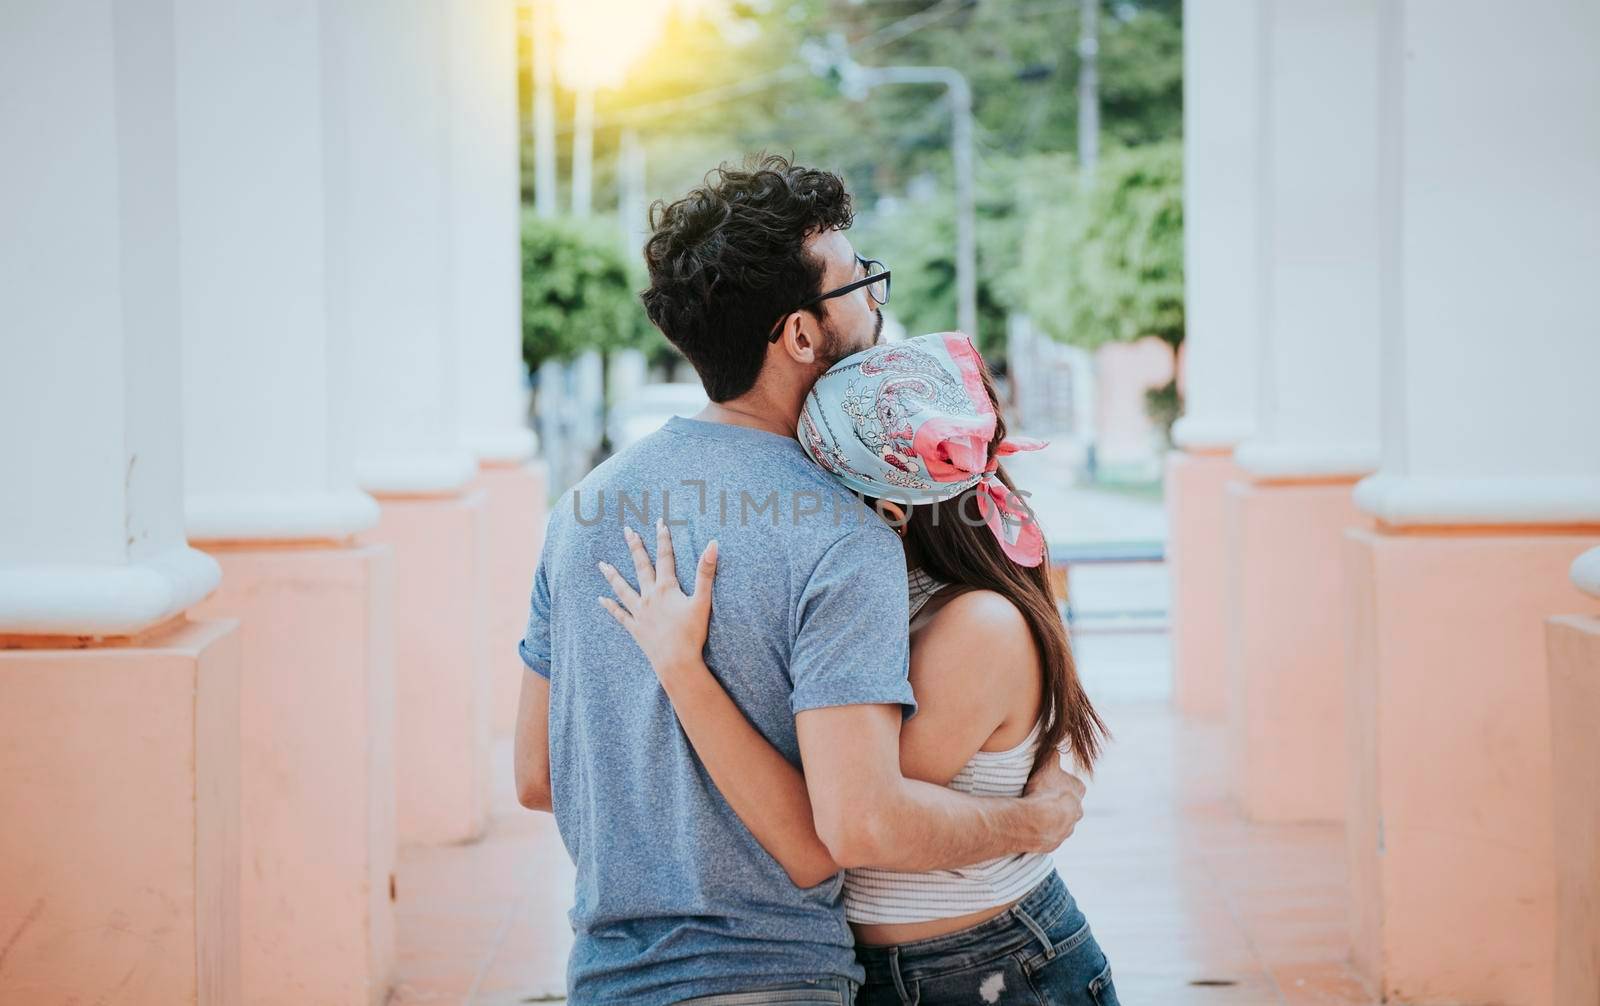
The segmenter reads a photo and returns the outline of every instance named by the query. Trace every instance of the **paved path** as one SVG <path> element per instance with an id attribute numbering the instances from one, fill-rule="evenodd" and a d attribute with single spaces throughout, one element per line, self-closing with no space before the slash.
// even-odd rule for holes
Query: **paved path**
<path id="1" fill-rule="evenodd" d="M 1129 1006 L 1327 1006 L 1370 1002 L 1346 967 L 1342 832 L 1333 826 L 1250 826 L 1237 817 L 1223 792 L 1221 735 L 1217 727 L 1183 721 L 1163 702 L 1107 701 L 1102 708 L 1117 737 L 1090 788 L 1085 821 L 1057 856 L 1064 876 L 1082 904 L 1112 961 L 1122 1001 Z M 405 851 L 399 874 L 399 980 L 391 1003 L 508 1006 L 560 997 L 563 961 L 570 941 L 563 913 L 570 897 L 572 871 L 549 818 L 519 809 L 511 795 L 509 739 L 496 747 L 495 815 L 489 837 L 473 845 Z M 1085 673 L 1101 692 L 1107 669 L 1089 658 Z"/>

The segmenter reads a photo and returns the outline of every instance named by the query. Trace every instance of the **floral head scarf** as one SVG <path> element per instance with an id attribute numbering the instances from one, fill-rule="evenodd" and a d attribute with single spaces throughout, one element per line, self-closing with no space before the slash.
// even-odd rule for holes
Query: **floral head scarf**
<path id="1" fill-rule="evenodd" d="M 1022 566 L 1038 566 L 1044 555 L 1043 535 L 1030 510 L 997 478 L 998 457 L 1045 447 L 1046 443 L 1021 437 L 1003 439 L 991 461 L 988 450 L 996 428 L 996 416 L 982 377 L 980 356 L 968 337 L 951 331 L 872 347 L 838 361 L 818 380 L 806 398 L 799 420 L 798 439 L 811 459 L 851 489 L 872 497 L 913 504 L 943 502 L 975 489 L 980 513 L 1008 556 Z"/>

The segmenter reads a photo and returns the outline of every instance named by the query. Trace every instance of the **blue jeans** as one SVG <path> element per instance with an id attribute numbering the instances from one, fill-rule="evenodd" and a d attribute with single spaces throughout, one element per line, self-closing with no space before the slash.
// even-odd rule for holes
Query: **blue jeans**
<path id="1" fill-rule="evenodd" d="M 854 1006 L 856 984 L 844 978 L 828 978 L 817 980 L 791 983 L 747 992 L 723 993 L 681 1001 L 677 1006 Z"/>
<path id="2" fill-rule="evenodd" d="M 1058 874 L 1054 873 L 1009 910 L 976 926 L 951 934 L 897 946 L 857 948 L 858 958 L 866 970 L 866 983 L 860 990 L 857 1006 L 943 1006 L 947 1004 L 1008 1006 L 1119 1006 L 1109 963 L 1093 937 L 1088 922 Z"/>

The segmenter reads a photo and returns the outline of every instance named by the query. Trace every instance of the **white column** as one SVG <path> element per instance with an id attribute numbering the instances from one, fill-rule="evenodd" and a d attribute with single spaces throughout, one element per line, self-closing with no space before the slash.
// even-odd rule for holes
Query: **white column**
<path id="1" fill-rule="evenodd" d="M 454 493 L 476 473 L 476 459 L 458 443 L 458 355 L 451 304 L 454 237 L 450 221 L 450 162 L 447 87 L 448 5 L 440 0 L 346 0 L 336 31 L 333 85 L 342 90 L 342 149 L 337 151 L 328 186 L 331 269 L 343 277 L 344 300 L 335 308 L 348 328 L 355 355 L 348 375 L 355 395 L 356 473 L 360 487 L 378 494 Z"/>
<path id="2" fill-rule="evenodd" d="M 1557 934 L 1557 812 L 1585 782 L 1556 768 L 1561 752 L 1591 754 L 1568 727 L 1575 696 L 1537 671 L 1551 654 L 1546 620 L 1581 605 L 1568 578 L 1574 558 L 1600 543 L 1600 394 L 1600 324 L 1593 307 L 1600 249 L 1600 6 L 1577 0 L 1533 0 L 1513 6 L 1427 0 L 1388 0 L 1380 5 L 1379 197 L 1381 466 L 1356 487 L 1354 500 L 1379 526 L 1346 534 L 1352 787 L 1347 830 L 1353 959 L 1380 997 L 1418 1002 L 1497 1002 L 1515 1006 L 1578 1001 L 1554 992 Z"/>
<path id="3" fill-rule="evenodd" d="M 1351 477 L 1372 473 L 1378 462 L 1378 411 L 1377 0 L 1305 3 L 1270 0 L 1261 4 L 1260 183 L 1258 293 L 1261 331 L 1255 435 L 1236 450 L 1237 463 L 1248 473 L 1261 479 Z M 1213 264 L 1192 260 L 1198 269 Z"/>
<path id="4" fill-rule="evenodd" d="M 1414 1 L 1384 4 L 1383 99 L 1381 103 L 1382 461 L 1380 472 L 1357 487 L 1361 508 L 1392 525 L 1513 525 L 1600 523 L 1600 413 L 1600 323 L 1592 292 L 1600 273 L 1600 6 L 1545 0 L 1517 8 Z"/>
<path id="5" fill-rule="evenodd" d="M 265 4 L 179 0 L 178 73 L 181 250 L 187 528 L 192 540 L 342 539 L 377 522 L 378 504 L 355 485 L 344 352 L 329 317 L 321 28 L 318 0 Z M 241 53 L 270 54 L 270 58 L 239 59 Z"/>
<path id="6" fill-rule="evenodd" d="M 460 442 L 480 460 L 506 462 L 522 460 L 532 455 L 536 440 L 526 421 L 525 369 L 521 351 L 520 187 L 517 144 L 516 15 L 514 0 L 479 0 L 450 4 L 449 100 L 453 261 L 450 333 L 459 346 Z"/>
<path id="7" fill-rule="evenodd" d="M 1260 121 L 1257 112 L 1261 42 L 1258 0 L 1187 0 L 1185 7 L 1185 257 L 1186 261 L 1185 414 L 1174 427 L 1175 442 L 1185 449 L 1229 448 L 1254 431 L 1259 322 L 1258 231 Z"/>
<path id="8" fill-rule="evenodd" d="M 220 573 L 212 559 L 186 546 L 184 531 L 178 323 L 178 261 L 172 0 L 28 2 L 6 5 L 0 37 L 0 135 L 8 138 L 0 164 L 0 326 L 0 469 L 7 484 L 0 492 L 0 633 L 130 635 L 184 611 L 216 587 Z"/>

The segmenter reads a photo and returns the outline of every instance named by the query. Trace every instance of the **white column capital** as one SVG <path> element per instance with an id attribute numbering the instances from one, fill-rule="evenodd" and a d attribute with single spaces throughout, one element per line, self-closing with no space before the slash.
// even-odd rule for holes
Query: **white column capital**
<path id="1" fill-rule="evenodd" d="M 190 493 L 186 498 L 186 527 L 189 538 L 196 542 L 229 541 L 298 541 L 318 539 L 340 540 L 377 525 L 380 515 L 378 503 L 371 495 L 352 486 L 342 491 L 247 491 Z"/>
<path id="2" fill-rule="evenodd" d="M 1198 452 L 1223 451 L 1231 450 L 1251 435 L 1254 430 L 1253 422 L 1227 418 L 1216 418 L 1186 414 L 1176 421 L 1173 428 L 1173 437 L 1175 445 L 1186 450 Z"/>
<path id="3" fill-rule="evenodd" d="M 222 579 L 219 565 L 209 555 L 186 546 L 175 546 L 136 561 L 110 565 L 80 562 L 38 562 L 0 568 L 0 632 L 31 635 L 128 636 L 178 615 L 214 591 Z"/>
<path id="4" fill-rule="evenodd" d="M 508 464 L 531 459 L 538 451 L 538 439 L 534 429 L 527 427 L 504 426 L 497 429 L 464 430 L 461 437 L 462 445 L 482 463 L 493 464 Z"/>
<path id="5" fill-rule="evenodd" d="M 1397 476 L 1381 472 L 1356 484 L 1354 498 L 1358 507 L 1388 524 L 1401 526 L 1574 525 L 1600 524 L 1600 477 L 1455 477 Z"/>
<path id="6" fill-rule="evenodd" d="M 478 470 L 477 460 L 463 449 L 426 451 L 420 450 L 385 452 L 370 452 L 356 459 L 356 473 L 358 481 L 365 490 L 377 495 L 448 495 L 458 492 L 474 478 Z"/>
<path id="7" fill-rule="evenodd" d="M 1251 440 L 1237 446 L 1234 452 L 1236 463 L 1250 476 L 1262 480 L 1358 478 L 1377 469 L 1379 459 L 1378 448 L 1346 443 L 1315 443 L 1299 442 L 1283 444 Z"/>
<path id="8" fill-rule="evenodd" d="M 1596 598 L 1600 598 L 1600 548 L 1595 548 L 1584 553 L 1574 560 L 1570 573 L 1572 581 L 1579 589 Z"/>

